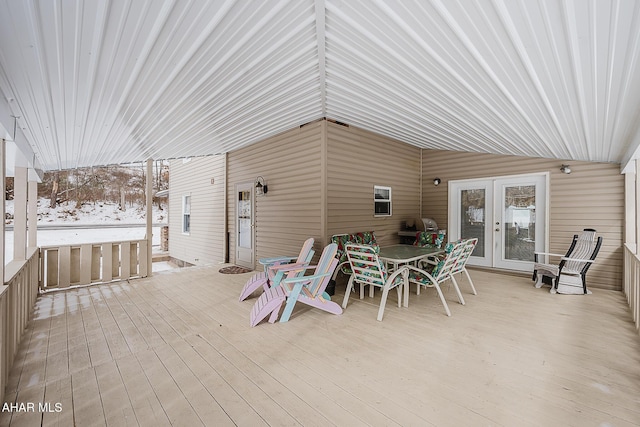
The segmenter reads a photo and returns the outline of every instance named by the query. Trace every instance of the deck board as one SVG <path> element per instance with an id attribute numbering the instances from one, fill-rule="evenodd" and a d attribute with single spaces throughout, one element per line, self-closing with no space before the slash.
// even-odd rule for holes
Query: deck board
<path id="1" fill-rule="evenodd" d="M 433 289 L 411 294 L 409 307 L 397 308 L 395 293 L 390 293 L 383 322 L 375 321 L 380 294 L 360 300 L 354 292 L 343 315 L 336 316 L 298 304 L 289 322 L 249 327 L 249 313 L 256 297 L 238 303 L 239 290 L 251 274 L 223 275 L 211 266 L 156 273 L 153 277 L 61 291 L 40 296 L 9 375 L 6 402 L 61 403 L 62 412 L 0 412 L 0 426 L 41 425 L 241 425 L 337 425 L 440 425 L 534 426 L 541 425 L 640 425 L 640 342 L 621 292 L 594 290 L 590 296 L 552 296 L 545 288 L 536 290 L 527 278 L 475 270 L 471 272 L 479 295 L 473 296 L 463 279 L 461 286 L 467 305 L 459 304 L 451 285 L 443 288 L 453 316 L 447 317 Z M 335 299 L 341 303 L 345 285 L 339 285 Z"/>

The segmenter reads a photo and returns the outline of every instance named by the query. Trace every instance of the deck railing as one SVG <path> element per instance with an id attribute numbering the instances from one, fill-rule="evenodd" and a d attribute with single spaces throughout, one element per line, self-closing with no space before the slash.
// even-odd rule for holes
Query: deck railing
<path id="1" fill-rule="evenodd" d="M 74 286 L 109 282 L 115 280 L 124 280 L 137 277 L 146 277 L 150 267 L 147 260 L 148 240 L 132 240 L 126 241 L 93 243 L 58 246 L 46 246 L 40 248 L 40 286 L 41 290 L 59 289 Z"/>
<path id="2" fill-rule="evenodd" d="M 28 248 L 27 260 L 17 261 L 12 261 L 5 266 L 5 283 L 0 292 L 0 355 L 2 359 L 0 365 L 0 401 L 4 401 L 4 391 L 7 384 L 9 370 L 10 370 L 19 346 L 24 331 L 30 318 L 38 293 L 38 266 L 39 252 L 37 248 Z"/>
<path id="3" fill-rule="evenodd" d="M 640 259 L 633 249 L 628 245 L 625 244 L 624 253 L 624 292 L 631 310 L 634 323 L 637 330 L 640 331 Z"/>

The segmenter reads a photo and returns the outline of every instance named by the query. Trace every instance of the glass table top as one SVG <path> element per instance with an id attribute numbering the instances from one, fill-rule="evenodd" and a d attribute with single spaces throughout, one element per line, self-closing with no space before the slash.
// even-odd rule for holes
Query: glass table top
<path id="1" fill-rule="evenodd" d="M 429 256 L 430 256 L 445 252 L 441 249 L 428 247 L 421 247 L 410 245 L 392 245 L 394 246 L 381 247 L 380 250 L 379 257 L 384 260 L 394 262 L 409 262 Z"/>

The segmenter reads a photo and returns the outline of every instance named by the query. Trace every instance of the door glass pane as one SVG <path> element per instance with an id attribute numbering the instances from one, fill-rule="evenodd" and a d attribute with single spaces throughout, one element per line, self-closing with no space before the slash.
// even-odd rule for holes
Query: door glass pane
<path id="1" fill-rule="evenodd" d="M 248 191 L 239 191 L 238 210 L 239 234 L 238 246 L 242 248 L 251 248 L 251 193 Z"/>
<path id="2" fill-rule="evenodd" d="M 535 185 L 529 185 L 525 186 L 509 186 L 505 187 L 504 198 L 504 259 L 511 260 L 533 261 L 535 248 Z"/>
<path id="3" fill-rule="evenodd" d="M 484 257 L 485 227 L 485 221 L 486 199 L 485 189 L 470 189 L 468 190 L 461 190 L 461 222 L 460 226 L 461 234 L 461 238 L 465 239 L 474 238 L 478 238 L 478 242 L 471 256 Z"/>

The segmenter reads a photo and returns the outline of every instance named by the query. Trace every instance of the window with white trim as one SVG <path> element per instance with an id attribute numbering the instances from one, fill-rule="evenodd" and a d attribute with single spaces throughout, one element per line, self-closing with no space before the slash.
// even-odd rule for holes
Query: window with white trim
<path id="1" fill-rule="evenodd" d="M 183 219 L 182 224 L 182 234 L 190 234 L 190 219 L 191 199 L 191 195 L 183 195 L 182 211 L 182 215 Z"/>
<path id="2" fill-rule="evenodd" d="M 374 216 L 392 216 L 392 194 L 391 187 L 381 186 L 375 185 L 374 188 Z"/>

